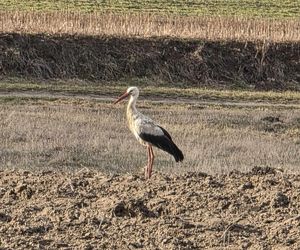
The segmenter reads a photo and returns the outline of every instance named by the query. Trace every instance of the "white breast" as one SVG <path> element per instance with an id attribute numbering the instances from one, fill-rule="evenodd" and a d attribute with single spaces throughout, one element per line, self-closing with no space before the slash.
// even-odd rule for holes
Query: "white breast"
<path id="1" fill-rule="evenodd" d="M 154 136 L 160 136 L 164 135 L 163 131 L 149 118 L 138 112 L 134 113 L 136 114 L 128 114 L 128 120 L 129 124 L 128 124 L 130 129 L 136 138 L 141 144 L 146 145 L 146 143 L 140 138 L 139 134 L 150 134 Z"/>

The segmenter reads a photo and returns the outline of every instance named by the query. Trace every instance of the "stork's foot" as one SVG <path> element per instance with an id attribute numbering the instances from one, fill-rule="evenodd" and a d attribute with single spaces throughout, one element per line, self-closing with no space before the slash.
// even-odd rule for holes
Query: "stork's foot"
<path id="1" fill-rule="evenodd" d="M 152 170 L 149 166 L 145 166 L 144 173 L 144 175 L 146 180 L 151 178 L 152 174 Z"/>
<path id="2" fill-rule="evenodd" d="M 144 175 L 146 180 L 150 178 L 149 175 L 148 171 L 149 172 L 148 168 L 149 170 L 149 166 L 147 166 L 149 165 L 145 166 L 144 171 Z"/>

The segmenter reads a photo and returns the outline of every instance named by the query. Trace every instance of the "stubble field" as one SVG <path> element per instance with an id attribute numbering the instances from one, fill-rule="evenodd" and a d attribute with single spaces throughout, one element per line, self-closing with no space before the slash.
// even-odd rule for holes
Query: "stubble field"
<path id="1" fill-rule="evenodd" d="M 3 101 L 0 112 L 1 120 L 0 125 L 1 129 L 0 133 L 1 163 L 2 168 L 53 169 L 67 169 L 72 170 L 84 167 L 95 168 L 107 172 L 116 172 L 120 173 L 141 171 L 146 161 L 146 150 L 136 142 L 134 137 L 127 128 L 125 114 L 125 104 L 114 106 L 107 101 L 100 101 L 96 99 L 65 98 L 53 100 L 23 97 L 25 99 L 2 97 Z M 186 103 L 182 100 L 168 103 L 164 97 L 165 104 L 159 101 L 153 102 L 141 101 L 140 106 L 141 111 L 156 120 L 172 134 L 175 141 L 185 154 L 185 161 L 177 166 L 167 154 L 156 151 L 156 170 L 175 171 L 180 173 L 190 171 L 202 171 L 210 173 L 219 173 L 226 172 L 236 169 L 246 171 L 257 165 L 261 165 L 292 170 L 296 170 L 300 163 L 299 154 L 300 112 L 297 104 L 284 106 L 246 103 L 248 105 L 239 104 L 232 106 L 220 103 L 205 104 L 194 102 Z"/>

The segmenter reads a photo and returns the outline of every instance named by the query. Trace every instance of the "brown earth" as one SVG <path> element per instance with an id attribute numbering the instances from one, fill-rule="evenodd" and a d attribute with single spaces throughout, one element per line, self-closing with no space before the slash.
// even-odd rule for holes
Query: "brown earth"
<path id="1" fill-rule="evenodd" d="M 97 171 L 85 169 L 75 173 L 48 171 L 36 173 L 20 170 L 16 171 L 8 170 L 0 171 L 0 249 L 108 249 L 198 249 L 202 248 L 219 249 L 299 249 L 300 245 L 300 175 L 287 173 L 266 167 L 255 167 L 249 173 L 232 172 L 226 175 L 212 176 L 202 173 L 190 173 L 180 176 L 155 173 L 151 181 L 144 181 L 141 176 L 131 175 L 105 175 Z"/>
<path id="2" fill-rule="evenodd" d="M 147 84 L 161 84 L 187 86 L 203 86 L 229 88 L 252 88 L 264 90 L 277 89 L 275 90 L 300 89 L 300 43 L 286 43 L 215 41 L 187 40 L 172 38 L 151 38 L 147 39 L 137 38 L 81 36 L 62 35 L 58 36 L 15 34 L 0 34 L 0 78 L 11 77 L 26 77 L 44 79 L 82 79 L 92 81 L 114 81 L 136 79 L 147 80 Z"/>

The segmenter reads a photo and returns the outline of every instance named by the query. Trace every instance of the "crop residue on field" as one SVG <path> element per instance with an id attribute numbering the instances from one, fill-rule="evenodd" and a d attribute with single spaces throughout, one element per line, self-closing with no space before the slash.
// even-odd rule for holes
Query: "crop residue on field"
<path id="1" fill-rule="evenodd" d="M 122 248 L 135 249 L 141 248 L 154 249 L 198 249 L 202 247 L 228 247 L 233 248 L 238 246 L 258 248 L 272 246 L 276 248 L 282 247 L 299 248 L 299 227 L 300 221 L 299 210 L 300 198 L 299 194 L 300 180 L 299 175 L 284 173 L 278 170 L 266 167 L 255 167 L 249 173 L 232 172 L 226 175 L 213 176 L 202 173 L 189 173 L 179 176 L 156 173 L 150 181 L 145 182 L 140 176 L 130 175 L 105 175 L 99 172 L 86 169 L 73 173 L 48 171 L 35 173 L 27 171 L 13 171 L 5 170 L 0 172 L 0 247 L 15 249 L 21 247 L 48 248 L 83 248 L 87 249 L 98 248 L 118 249 Z"/>

